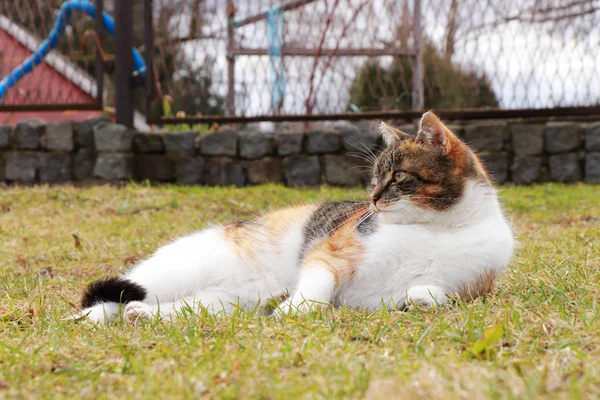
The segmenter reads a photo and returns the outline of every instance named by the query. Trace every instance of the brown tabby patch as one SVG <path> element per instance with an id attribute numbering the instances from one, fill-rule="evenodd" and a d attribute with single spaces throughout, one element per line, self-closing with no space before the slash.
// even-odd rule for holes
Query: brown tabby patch
<path id="1" fill-rule="evenodd" d="M 482 295 L 489 293 L 493 288 L 496 276 L 496 273 L 492 270 L 487 270 L 473 280 L 465 283 L 458 289 L 456 294 L 462 299 L 468 301 L 473 300 Z"/>

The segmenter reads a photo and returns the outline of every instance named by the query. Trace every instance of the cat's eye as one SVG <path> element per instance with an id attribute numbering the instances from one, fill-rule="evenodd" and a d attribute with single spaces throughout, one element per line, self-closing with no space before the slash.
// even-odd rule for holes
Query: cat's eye
<path id="1" fill-rule="evenodd" d="M 400 182 L 406 178 L 407 174 L 405 171 L 399 171 L 394 174 L 394 179 L 396 182 Z"/>

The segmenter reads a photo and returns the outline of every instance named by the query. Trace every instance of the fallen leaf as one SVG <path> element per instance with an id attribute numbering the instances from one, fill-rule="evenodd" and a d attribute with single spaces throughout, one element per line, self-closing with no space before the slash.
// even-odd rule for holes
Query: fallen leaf
<path id="1" fill-rule="evenodd" d="M 133 267 L 139 260 L 139 257 L 137 256 L 129 256 L 124 259 L 124 266 L 127 268 Z"/>
<path id="2" fill-rule="evenodd" d="M 72 234 L 73 237 L 75 242 L 74 245 L 77 250 L 82 250 L 82 246 L 80 238 L 75 234 Z"/>
<path id="3" fill-rule="evenodd" d="M 494 345 L 500 341 L 504 333 L 503 326 L 502 324 L 497 324 L 487 328 L 484 332 L 482 338 L 472 344 L 469 349 L 469 354 L 476 356 L 480 356 L 484 353 L 488 353 L 492 349 Z"/>

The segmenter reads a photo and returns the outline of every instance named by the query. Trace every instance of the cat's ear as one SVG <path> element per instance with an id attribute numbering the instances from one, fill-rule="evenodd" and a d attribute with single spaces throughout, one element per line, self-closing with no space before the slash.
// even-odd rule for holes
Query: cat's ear
<path id="1" fill-rule="evenodd" d="M 379 126 L 379 132 L 382 136 L 386 145 L 389 146 L 396 145 L 402 141 L 407 139 L 411 137 L 407 133 L 403 132 L 398 129 L 391 126 L 382 121 Z"/>
<path id="2" fill-rule="evenodd" d="M 448 136 L 449 132 L 444 125 L 434 113 L 429 111 L 424 113 L 420 121 L 418 133 L 416 139 L 425 142 L 432 146 L 441 150 L 443 154 L 449 154 L 451 142 Z"/>

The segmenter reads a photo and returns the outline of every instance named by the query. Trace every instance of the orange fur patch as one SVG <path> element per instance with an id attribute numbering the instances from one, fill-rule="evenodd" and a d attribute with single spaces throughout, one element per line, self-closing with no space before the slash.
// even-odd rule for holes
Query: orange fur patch
<path id="1" fill-rule="evenodd" d="M 420 205 L 425 207 L 429 207 L 434 200 L 435 196 L 440 193 L 442 189 L 441 185 L 437 184 L 429 184 L 424 186 L 416 192 L 412 199 L 416 203 L 420 204 Z"/>
<path id="2" fill-rule="evenodd" d="M 356 215 L 352 215 L 346 222 L 329 237 L 314 247 L 310 254 L 304 259 L 303 266 L 306 268 L 324 268 L 330 271 L 334 276 L 336 288 L 349 280 L 354 276 L 357 266 L 362 259 L 364 253 L 364 249 L 360 240 L 359 235 L 355 228 L 360 219 L 369 211 L 365 206 L 365 211 Z"/>
<path id="3" fill-rule="evenodd" d="M 224 231 L 225 237 L 232 245 L 234 251 L 241 257 L 255 261 L 258 255 L 257 253 L 260 234 L 259 230 L 262 226 L 253 222 L 246 225 L 237 226 L 236 224 L 232 224 L 224 226 Z"/>
<path id="4" fill-rule="evenodd" d="M 314 204 L 300 206 L 287 208 L 272 212 L 264 216 L 264 223 L 269 233 L 278 236 L 285 233 L 293 226 L 294 222 L 299 221 L 311 214 L 319 206 Z"/>
<path id="5" fill-rule="evenodd" d="M 278 246 L 277 240 L 288 231 L 315 210 L 319 206 L 315 205 L 306 205 L 278 210 L 244 224 L 228 224 L 223 227 L 225 237 L 232 245 L 233 250 L 242 258 L 255 261 L 258 259 L 258 251 L 260 251 L 260 246 L 264 241 L 268 241 L 274 246 Z"/>

